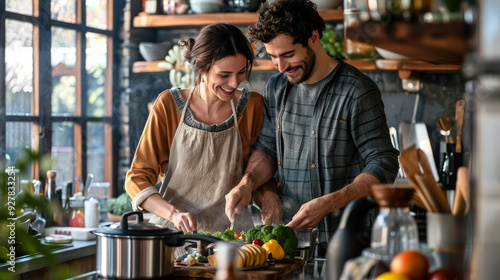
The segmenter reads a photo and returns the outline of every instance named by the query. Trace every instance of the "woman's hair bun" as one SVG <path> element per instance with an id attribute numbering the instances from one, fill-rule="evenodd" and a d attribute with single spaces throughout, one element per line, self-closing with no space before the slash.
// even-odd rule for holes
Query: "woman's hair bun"
<path id="1" fill-rule="evenodd" d="M 189 61 L 191 61 L 192 55 L 191 55 L 193 47 L 195 43 L 195 39 L 191 38 L 190 38 L 186 40 L 180 40 L 178 44 L 178 45 L 182 47 L 186 47 L 187 49 L 184 53 L 184 57 Z"/>

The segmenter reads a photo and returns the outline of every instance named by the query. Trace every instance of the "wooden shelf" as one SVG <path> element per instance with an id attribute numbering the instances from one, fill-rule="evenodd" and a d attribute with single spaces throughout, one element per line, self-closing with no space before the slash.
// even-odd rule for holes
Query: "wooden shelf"
<path id="1" fill-rule="evenodd" d="M 464 22 L 436 23 L 426 23 L 420 24 L 405 22 L 396 22 L 385 25 L 383 23 L 370 21 L 360 24 L 359 26 L 347 28 L 346 33 L 347 38 L 365 43 L 406 56 L 419 60 L 435 64 L 448 64 L 461 65 L 464 59 L 466 52 L 466 41 L 472 28 Z"/>
<path id="2" fill-rule="evenodd" d="M 395 71 L 404 70 L 415 71 L 438 72 L 444 72 L 448 73 L 461 71 L 461 65 L 449 64 L 434 64 L 421 61 L 413 60 L 391 60 L 381 59 L 375 61 L 376 67 L 377 69 L 389 71 Z"/>
<path id="3" fill-rule="evenodd" d="M 411 60 L 390 60 L 380 59 L 375 61 L 346 60 L 346 63 L 352 65 L 362 71 L 397 71 L 404 70 L 415 71 L 438 72 L 447 72 L 445 73 L 457 72 L 461 70 L 461 65 L 452 65 L 434 64 L 421 61 Z M 142 61 L 138 61 L 133 63 L 132 71 L 133 73 L 154 72 L 165 72 L 165 69 L 158 67 L 158 63 L 163 61 L 156 61 L 150 62 Z M 271 61 L 272 60 L 256 60 L 256 63 L 253 68 L 253 71 L 273 71 L 277 69 Z"/>
<path id="4" fill-rule="evenodd" d="M 254 24 L 258 18 L 256 13 L 217 13 L 197 14 L 175 15 L 152 15 L 141 12 L 138 16 L 134 17 L 133 24 L 134 27 L 179 27 L 202 26 L 218 22 L 224 22 L 236 25 L 243 26 Z M 343 10 L 323 10 L 318 12 L 326 21 L 343 20 Z"/>
<path id="5" fill-rule="evenodd" d="M 166 62 L 164 61 L 153 61 L 149 62 L 145 61 L 137 61 L 133 63 L 132 70 L 133 73 L 156 72 L 163 72 L 168 71 L 163 68 L 162 68 L 157 65 L 161 62 Z M 252 70 L 255 71 L 267 71 L 278 70 L 270 60 L 261 60 L 257 59 Z M 184 69 L 182 65 L 180 68 L 176 68 L 176 69 L 184 71 Z"/>

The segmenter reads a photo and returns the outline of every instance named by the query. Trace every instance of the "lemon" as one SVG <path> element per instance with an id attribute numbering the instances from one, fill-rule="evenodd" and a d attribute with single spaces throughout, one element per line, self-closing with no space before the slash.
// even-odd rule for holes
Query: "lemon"
<path id="1" fill-rule="evenodd" d="M 408 278 L 404 275 L 398 273 L 390 272 L 386 272 L 378 276 L 375 280 L 411 280 Z"/>

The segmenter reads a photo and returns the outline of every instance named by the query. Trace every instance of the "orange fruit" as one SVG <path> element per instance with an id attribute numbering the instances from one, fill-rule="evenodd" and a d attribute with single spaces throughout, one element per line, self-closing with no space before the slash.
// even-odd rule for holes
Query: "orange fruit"
<path id="1" fill-rule="evenodd" d="M 409 278 L 404 275 L 392 272 L 385 272 L 378 276 L 375 280 L 410 280 Z"/>
<path id="2" fill-rule="evenodd" d="M 402 274 L 406 276 L 412 280 L 422 280 L 427 278 L 429 266 L 429 262 L 426 256 L 422 253 L 416 250 L 406 250 L 396 255 L 391 262 L 390 267 L 391 272 Z"/>

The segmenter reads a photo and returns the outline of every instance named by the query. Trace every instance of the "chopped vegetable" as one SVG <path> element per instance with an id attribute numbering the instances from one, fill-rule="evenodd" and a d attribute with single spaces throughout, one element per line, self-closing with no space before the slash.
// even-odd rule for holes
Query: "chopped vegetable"
<path id="1" fill-rule="evenodd" d="M 221 239 L 225 240 L 226 241 L 235 241 L 239 240 L 239 239 L 235 237 L 235 234 L 234 230 L 228 229 L 226 229 L 222 235 Z"/>
<path id="2" fill-rule="evenodd" d="M 194 256 L 192 255 L 188 255 L 186 261 L 187 265 L 190 266 L 195 265 L 197 261 L 196 260 Z"/>

